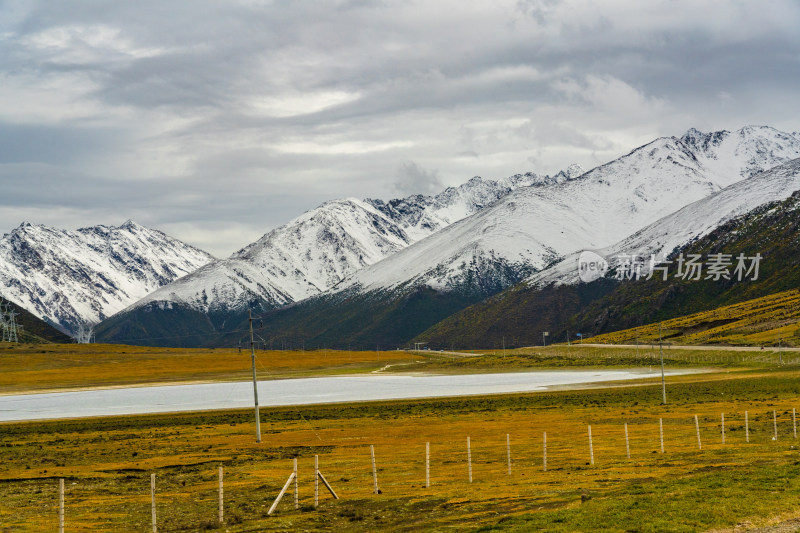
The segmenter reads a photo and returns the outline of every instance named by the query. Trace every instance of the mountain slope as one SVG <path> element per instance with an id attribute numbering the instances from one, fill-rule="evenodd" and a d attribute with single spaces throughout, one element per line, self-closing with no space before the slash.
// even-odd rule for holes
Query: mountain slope
<path id="1" fill-rule="evenodd" d="M 591 338 L 592 343 L 631 344 L 636 342 L 645 343 L 658 343 L 660 337 L 666 344 L 685 345 L 718 344 L 756 346 L 797 346 L 800 342 L 800 290 L 794 289 L 710 310 L 670 319 L 659 323 L 602 334 Z"/>
<path id="2" fill-rule="evenodd" d="M 608 246 L 689 203 L 705 197 L 759 170 L 765 170 L 800 155 L 800 140 L 771 128 L 748 127 L 732 133 L 701 134 L 693 129 L 681 138 L 660 138 L 612 162 L 589 171 L 578 178 L 548 187 L 519 188 L 493 205 L 374 265 L 359 271 L 336 289 L 341 290 L 355 288 L 362 292 L 423 284 L 438 290 L 452 290 L 474 272 L 473 264 L 499 264 L 512 266 L 518 272 L 541 269 L 560 257 L 576 250 Z"/>
<path id="3" fill-rule="evenodd" d="M 66 332 L 74 331 L 80 324 L 97 323 L 161 286 L 195 270 L 213 259 L 210 255 L 159 232 L 129 221 L 118 227 L 98 226 L 69 231 L 24 223 L 0 239 L 0 295 L 14 301 L 38 317 Z"/>
<path id="4" fill-rule="evenodd" d="M 358 271 L 329 293 L 269 313 L 264 333 L 275 338 L 302 339 L 306 346 L 351 344 L 367 348 L 377 344 L 400 345 L 461 308 L 499 292 L 560 258 L 562 254 L 581 248 L 606 246 L 686 204 L 689 200 L 707 197 L 735 178 L 717 175 L 702 164 L 701 158 L 710 159 L 711 148 L 699 157 L 683 139 L 662 138 L 570 181 L 551 186 L 518 189 L 490 207 L 456 223 L 378 263 Z M 735 176 L 748 175 L 756 160 L 763 164 L 782 161 L 786 153 L 800 150 L 800 144 L 792 137 L 787 150 L 785 135 L 768 128 L 744 128 L 741 132 L 720 134 L 716 164 L 739 168 Z M 732 163 L 723 157 L 724 153 L 738 154 Z M 733 149 L 736 139 L 745 139 Z M 752 132 L 760 133 L 755 143 Z"/>
<path id="5" fill-rule="evenodd" d="M 19 327 L 17 331 L 17 337 L 20 343 L 25 343 L 36 344 L 44 342 L 61 343 L 70 343 L 74 342 L 72 338 L 53 327 L 15 303 L 10 301 L 0 299 L 0 307 L 3 311 L 7 310 L 16 313 L 14 320 Z"/>
<path id="6" fill-rule="evenodd" d="M 740 179 L 800 155 L 800 139 L 767 127 L 747 127 L 735 132 L 700 133 L 692 129 L 681 138 L 667 137 L 656 140 L 614 161 L 577 176 L 537 180 L 532 187 L 519 187 L 472 215 L 451 224 L 373 264 L 361 267 L 330 291 L 270 313 L 269 334 L 276 337 L 300 337 L 315 345 L 349 342 L 366 347 L 377 343 L 395 344 L 404 342 L 457 310 L 499 292 L 579 249 L 607 247 L 688 203 L 706 197 Z M 118 332 L 134 327 L 137 322 L 159 323 L 152 313 L 163 313 L 163 321 L 179 312 L 209 334 L 237 328 L 235 313 L 198 315 L 196 303 L 174 305 L 164 298 L 165 306 L 151 299 L 147 305 L 148 318 L 138 317 L 133 307 L 108 322 L 117 333 L 104 339 L 123 341 Z M 439 227 L 421 214 L 429 208 L 409 199 L 387 204 L 369 203 L 386 217 L 395 217 L 401 233 L 413 241 L 415 230 Z M 277 302 L 254 298 L 248 304 L 264 311 L 291 300 Z M 211 330 L 205 322 L 212 318 Z M 218 342 L 232 342 L 230 337 Z"/>
<path id="7" fill-rule="evenodd" d="M 540 344 L 542 331 L 549 331 L 553 342 L 565 342 L 568 332 L 590 335 L 622 329 L 733 303 L 798 287 L 800 281 L 800 195 L 791 191 L 800 190 L 800 158 L 732 186 L 709 198 L 694 203 L 646 228 L 634 236 L 610 248 L 612 253 L 638 254 L 642 257 L 654 250 L 667 250 L 674 270 L 677 255 L 721 253 L 751 257 L 760 252 L 763 258 L 759 280 L 738 283 L 734 280 L 710 280 L 690 281 L 672 276 L 664 281 L 660 270 L 650 279 L 620 282 L 613 276 L 620 263 L 612 259 L 610 274 L 591 283 L 577 283 L 578 257 L 573 257 L 492 298 L 457 313 L 417 336 L 417 340 L 444 345 L 499 346 L 504 338 L 507 345 Z M 755 203 L 769 196 L 778 201 L 751 207 Z M 673 251 L 672 245 L 682 239 L 685 245 Z"/>
<path id="8" fill-rule="evenodd" d="M 98 339 L 139 342 L 149 337 L 157 338 L 159 343 L 171 335 L 179 345 L 192 340 L 201 343 L 213 337 L 215 331 L 224 332 L 249 309 L 265 310 L 285 305 L 323 292 L 354 272 L 393 254 L 425 236 L 495 202 L 515 189 L 534 185 L 543 186 L 571 179 L 582 172 L 580 167 L 573 166 L 553 177 L 541 177 L 532 173 L 516 175 L 502 180 L 486 180 L 476 177 L 458 187 L 451 187 L 436 196 L 418 195 L 391 201 L 345 199 L 328 202 L 275 229 L 228 259 L 214 262 L 185 277 L 146 296 L 98 328 Z"/>
<path id="9" fill-rule="evenodd" d="M 516 188 L 547 181 L 534 174 L 525 174 L 497 181 L 474 178 L 459 187 L 451 187 L 436 196 L 418 195 L 388 202 L 350 198 L 330 201 L 265 234 L 262 238 L 224 260 L 219 261 L 137 302 L 137 306 L 149 305 L 153 302 L 167 302 L 199 312 L 241 311 L 261 301 L 261 307 L 276 307 L 318 294 L 332 287 L 349 275 L 388 256 L 503 197 Z"/>

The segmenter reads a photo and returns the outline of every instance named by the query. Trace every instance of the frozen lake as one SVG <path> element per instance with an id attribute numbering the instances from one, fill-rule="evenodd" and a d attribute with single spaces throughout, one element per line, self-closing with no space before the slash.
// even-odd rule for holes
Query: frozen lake
<path id="1" fill-rule="evenodd" d="M 398 375 L 372 374 L 360 376 L 330 377 L 261 381 L 258 388 L 260 406 L 274 406 L 453 396 L 540 391 L 553 386 L 577 385 L 596 382 L 617 381 L 660 376 L 660 372 L 638 369 L 620 370 L 541 371 L 529 372 L 461 375 Z M 0 421 L 16 421 L 185 411 L 245 408 L 253 405 L 253 382 L 220 382 L 216 383 L 151 386 L 0 396 Z M 673 371 L 668 374 L 688 373 L 692 371 Z"/>

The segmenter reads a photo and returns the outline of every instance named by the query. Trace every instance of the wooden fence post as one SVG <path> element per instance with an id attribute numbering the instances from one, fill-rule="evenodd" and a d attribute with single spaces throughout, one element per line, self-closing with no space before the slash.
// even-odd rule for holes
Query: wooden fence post
<path id="1" fill-rule="evenodd" d="M 664 448 L 663 427 L 663 419 L 659 417 L 659 424 L 660 444 L 660 450 L 663 455 L 664 452 Z"/>
<path id="2" fill-rule="evenodd" d="M 594 465 L 593 443 L 591 427 L 591 425 L 588 425 L 589 450 L 590 452 L 590 465 Z"/>
<path id="3" fill-rule="evenodd" d="M 725 422 L 724 413 L 721 413 L 721 434 L 722 444 L 725 444 Z"/>
<path id="4" fill-rule="evenodd" d="M 794 439 L 797 439 L 797 434 L 796 415 L 796 411 L 794 407 L 792 411 L 793 431 L 793 435 Z"/>

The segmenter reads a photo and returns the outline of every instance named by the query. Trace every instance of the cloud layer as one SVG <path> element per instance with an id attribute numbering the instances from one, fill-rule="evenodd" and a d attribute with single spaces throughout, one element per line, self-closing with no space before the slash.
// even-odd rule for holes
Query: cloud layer
<path id="1" fill-rule="evenodd" d="M 307 209 L 335 196 L 386 197 L 461 183 L 476 174 L 493 179 L 524 171 L 552 173 L 574 161 L 589 169 L 660 135 L 679 135 L 690 127 L 713 130 L 760 123 L 795 132 L 800 109 L 800 6 L 794 1 L 691 0 L 617 1 L 608 2 L 540 0 L 493 2 L 424 2 L 354 1 L 308 2 L 231 1 L 47 2 L 0 0 L 0 229 L 6 232 L 24 220 L 66 227 L 138 220 L 224 257 Z"/>

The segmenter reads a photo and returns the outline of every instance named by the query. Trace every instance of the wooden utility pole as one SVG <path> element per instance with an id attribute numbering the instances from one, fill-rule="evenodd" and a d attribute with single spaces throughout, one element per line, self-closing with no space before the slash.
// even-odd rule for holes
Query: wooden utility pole
<path id="1" fill-rule="evenodd" d="M 252 310 L 248 310 L 249 329 L 251 352 L 252 371 L 254 392 L 254 404 L 256 428 L 256 442 L 260 444 L 261 440 L 260 421 L 258 399 L 257 380 L 255 358 L 253 324 Z"/>

